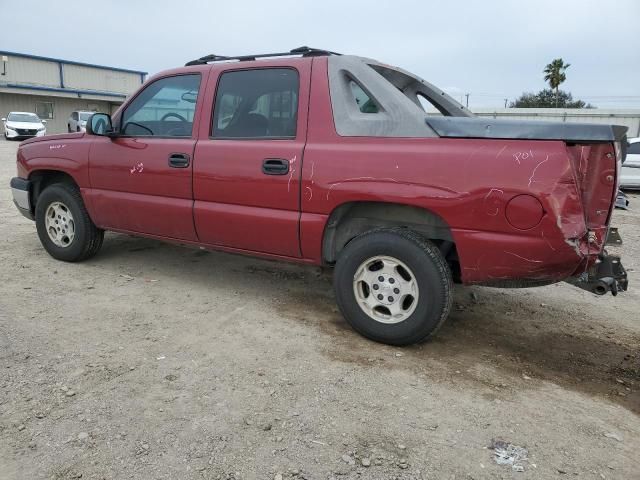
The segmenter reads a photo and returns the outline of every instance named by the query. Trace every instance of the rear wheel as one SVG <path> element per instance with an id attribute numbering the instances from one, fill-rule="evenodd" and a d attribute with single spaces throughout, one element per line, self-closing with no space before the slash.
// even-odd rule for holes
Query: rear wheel
<path id="1" fill-rule="evenodd" d="M 79 190 L 74 186 L 67 183 L 59 183 L 48 186 L 38 197 L 35 212 L 37 232 L 41 242 L 47 252 L 53 257 L 60 260 L 72 262 L 85 260 L 95 255 L 99 250 L 103 241 L 104 231 L 97 228 L 90 218 L 82 200 Z"/>
<path id="2" fill-rule="evenodd" d="M 408 229 L 385 229 L 368 232 L 353 239 L 340 253 L 335 270 L 334 286 L 338 305 L 345 318 L 356 331 L 373 340 L 394 345 L 406 345 L 422 341 L 434 334 L 446 319 L 451 308 L 453 285 L 451 271 L 437 246 Z"/>

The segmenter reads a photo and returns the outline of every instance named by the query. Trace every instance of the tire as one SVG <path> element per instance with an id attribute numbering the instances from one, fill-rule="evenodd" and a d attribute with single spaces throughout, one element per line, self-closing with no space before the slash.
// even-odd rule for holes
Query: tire
<path id="1" fill-rule="evenodd" d="M 80 132 L 81 130 L 79 126 L 76 127 L 76 132 Z"/>
<path id="2" fill-rule="evenodd" d="M 68 133 L 72 133 L 72 130 L 69 124 L 68 125 Z"/>
<path id="3" fill-rule="evenodd" d="M 453 283 L 451 271 L 437 246 L 412 231 L 402 228 L 373 230 L 360 235 L 348 243 L 338 257 L 334 273 L 334 288 L 339 309 L 352 328 L 369 339 L 386 344 L 401 346 L 421 342 L 433 335 L 447 318 L 452 304 L 453 296 Z M 399 318 L 393 318 L 390 308 L 380 305 L 367 313 L 363 298 L 367 294 L 364 281 L 356 282 L 356 275 L 370 275 L 377 268 L 375 262 L 381 262 L 385 269 L 379 271 L 389 278 L 380 283 L 378 273 L 374 273 L 373 286 L 368 286 L 369 294 L 374 295 L 374 288 L 379 288 L 375 296 L 396 300 L 390 307 L 400 308 Z M 395 262 L 397 268 L 389 270 L 388 266 Z M 377 302 L 375 298 L 371 299 L 367 296 L 368 301 Z M 399 293 L 399 297 L 393 297 L 394 292 Z M 396 286 L 406 290 L 392 289 Z M 415 285 L 411 291 L 408 285 Z M 387 275 L 387 271 L 396 272 Z"/>
<path id="4" fill-rule="evenodd" d="M 88 259 L 97 254 L 103 244 L 104 231 L 96 227 L 90 218 L 86 209 L 78 188 L 68 183 L 56 183 L 45 188 L 38 198 L 35 210 L 35 218 L 38 235 L 45 250 L 53 257 L 59 260 L 70 262 L 76 262 Z M 55 207 L 60 207 L 69 212 L 72 219 L 68 224 L 73 224 L 73 235 L 66 245 L 57 245 L 52 238 L 47 227 L 47 214 L 56 221 L 50 214 Z"/>

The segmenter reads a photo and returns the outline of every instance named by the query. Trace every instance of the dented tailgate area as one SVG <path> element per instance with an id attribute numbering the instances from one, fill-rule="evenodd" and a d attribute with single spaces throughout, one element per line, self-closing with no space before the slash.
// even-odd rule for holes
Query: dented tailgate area
<path id="1" fill-rule="evenodd" d="M 453 139 L 521 139 L 522 143 L 534 146 L 552 142 L 553 147 L 546 151 L 536 148 L 511 153 L 520 170 L 529 171 L 529 177 L 518 202 L 514 196 L 504 206 L 506 219 L 513 227 L 528 233 L 528 238 L 519 236 L 515 238 L 493 233 L 462 233 L 463 237 L 491 236 L 501 257 L 493 259 L 495 252 L 479 254 L 476 265 L 462 266 L 463 279 L 470 282 L 514 287 L 538 285 L 563 280 L 599 295 L 610 292 L 614 295 L 627 289 L 627 277 L 619 256 L 610 255 L 606 249 L 609 227 L 618 189 L 620 171 L 626 144 L 626 126 L 575 124 L 555 122 L 519 121 L 472 118 L 435 117 L 426 119 L 426 123 L 441 137 Z M 485 204 L 493 197 L 497 213 L 503 205 L 499 197 L 506 194 L 504 189 L 493 188 L 486 194 Z M 474 279 L 479 272 L 491 270 L 488 280 Z M 542 218 L 536 227 L 534 223 L 538 215 Z M 493 207 L 489 206 L 486 212 L 490 215 Z M 522 177 L 522 173 L 514 173 L 514 177 Z M 561 141 L 564 149 L 557 148 Z"/>
<path id="2" fill-rule="evenodd" d="M 597 294 L 616 293 L 627 288 L 626 274 L 618 256 L 608 255 L 606 248 L 609 225 L 617 184 L 616 152 L 612 143 L 567 146 L 559 142 L 533 142 L 533 147 L 526 151 L 518 150 L 518 143 L 508 142 L 491 159 L 495 146 L 485 149 L 486 162 L 499 170 L 497 177 L 511 177 L 511 182 L 501 181 L 498 187 L 488 187 L 472 209 L 475 222 L 482 225 L 482 229 L 452 229 L 460 257 L 462 281 L 466 283 L 503 287 L 527 287 L 565 281 Z"/>
<path id="3" fill-rule="evenodd" d="M 568 281 L 576 286 L 600 295 L 610 292 L 615 295 L 620 291 L 626 291 L 628 286 L 627 274 L 621 262 L 620 256 L 608 254 L 607 247 L 618 247 L 623 243 L 615 227 L 610 227 L 611 216 L 615 205 L 624 153 L 623 146 L 627 139 L 623 138 L 614 144 L 576 145 L 568 147 L 585 207 L 586 237 L 581 239 L 579 246 L 585 259 L 585 270 L 576 272 Z"/>

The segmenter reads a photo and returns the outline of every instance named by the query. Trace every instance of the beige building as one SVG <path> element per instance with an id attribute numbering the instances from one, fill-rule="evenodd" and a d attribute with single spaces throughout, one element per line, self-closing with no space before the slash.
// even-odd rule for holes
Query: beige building
<path id="1" fill-rule="evenodd" d="M 47 121 L 47 134 L 66 132 L 68 120 L 72 111 L 85 110 L 113 113 L 131 93 L 138 89 L 145 79 L 147 72 L 117 68 L 12 52 L 0 51 L 0 117 L 6 117 L 10 111 L 22 111 L 35 113 L 42 119 Z"/>

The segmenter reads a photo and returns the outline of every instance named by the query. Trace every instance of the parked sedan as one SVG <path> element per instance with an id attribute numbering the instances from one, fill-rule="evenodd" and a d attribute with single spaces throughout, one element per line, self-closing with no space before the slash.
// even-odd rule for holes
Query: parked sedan
<path id="1" fill-rule="evenodd" d="M 74 111 L 71 115 L 68 120 L 68 132 L 84 132 L 86 125 L 87 121 L 91 115 L 96 112 L 90 111 Z"/>
<path id="2" fill-rule="evenodd" d="M 4 133 L 5 139 L 21 139 L 46 135 L 46 128 L 45 126 L 46 120 L 41 120 L 35 113 L 25 112 L 10 112 L 6 118 L 2 118 L 2 122 L 4 123 Z"/>
<path id="3" fill-rule="evenodd" d="M 626 189 L 640 189 L 640 137 L 629 139 L 626 159 L 621 170 L 620 187 Z"/>

